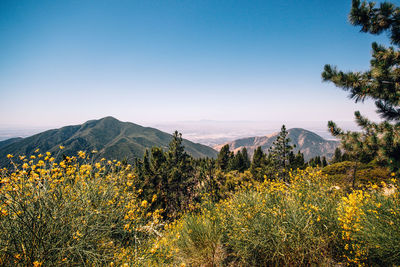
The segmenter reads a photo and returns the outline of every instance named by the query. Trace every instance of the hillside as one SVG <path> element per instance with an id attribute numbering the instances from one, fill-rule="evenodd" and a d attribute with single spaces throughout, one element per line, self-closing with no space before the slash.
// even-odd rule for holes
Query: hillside
<path id="1" fill-rule="evenodd" d="M 141 158 L 146 149 L 156 146 L 167 149 L 172 136 L 166 133 L 153 128 L 145 127 L 129 122 L 122 122 L 112 117 L 106 117 L 102 119 L 88 121 L 81 125 L 68 126 L 57 129 L 50 130 L 25 138 L 14 138 L 0 142 L 0 167 L 8 163 L 7 154 L 20 155 L 31 155 L 35 149 L 40 148 L 42 153 L 48 151 L 61 157 L 59 146 L 62 145 L 65 147 L 62 152 L 66 155 L 76 155 L 79 150 L 91 152 L 93 150 L 99 151 L 94 156 L 95 159 L 102 158 L 122 160 L 127 159 L 130 163 L 136 158 Z M 184 140 L 183 144 L 187 153 L 196 158 L 205 157 L 216 157 L 217 152 L 210 147 Z"/>
<path id="2" fill-rule="evenodd" d="M 337 141 L 326 140 L 314 133 L 310 131 L 304 129 L 298 128 L 288 129 L 288 136 L 290 139 L 292 144 L 296 145 L 295 151 L 301 151 L 304 155 L 305 160 L 308 160 L 316 156 L 325 156 L 328 158 L 332 157 L 335 149 L 340 143 Z M 265 136 L 253 137 L 238 139 L 228 143 L 231 151 L 236 151 L 240 150 L 244 147 L 246 147 L 250 155 L 252 155 L 255 149 L 259 146 L 261 146 L 264 152 L 268 152 L 268 150 L 276 139 L 278 135 L 278 132 L 273 134 Z M 219 145 L 213 147 L 219 151 L 224 144 Z"/>
<path id="3" fill-rule="evenodd" d="M 19 137 L 15 137 L 17 138 L 12 138 L 4 140 L 5 141 L 0 141 L 0 149 L 7 146 L 11 144 L 22 140 L 24 138 Z"/>

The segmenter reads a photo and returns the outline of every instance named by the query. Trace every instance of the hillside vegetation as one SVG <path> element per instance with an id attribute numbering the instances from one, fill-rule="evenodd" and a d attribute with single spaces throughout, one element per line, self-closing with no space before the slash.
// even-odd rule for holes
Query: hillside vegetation
<path id="1" fill-rule="evenodd" d="M 309 160 L 317 156 L 324 156 L 327 158 L 332 158 L 335 150 L 340 144 L 338 141 L 330 140 L 326 140 L 314 133 L 310 131 L 304 129 L 298 128 L 288 129 L 288 137 L 293 145 L 295 145 L 295 152 L 301 151 L 303 153 L 305 160 Z M 260 146 L 264 152 L 268 152 L 268 150 L 276 139 L 279 133 L 275 133 L 267 136 L 251 137 L 239 139 L 228 143 L 230 149 L 236 152 L 246 148 L 251 157 L 253 154 L 255 149 Z M 223 145 L 218 145 L 213 148 L 219 151 Z"/>
<path id="2" fill-rule="evenodd" d="M 317 265 L 334 266 L 340 263 L 378 265 L 400 265 L 400 202 L 399 185 L 393 172 L 373 183 L 359 179 L 354 190 L 349 183 L 336 181 L 336 175 L 346 175 L 346 162 L 339 162 L 324 169 L 325 174 L 318 168 L 307 167 L 305 162 L 299 170 L 283 172 L 279 169 L 271 176 L 266 175 L 260 180 L 260 159 L 255 158 L 243 167 L 237 155 L 246 159 L 245 152 L 236 155 L 228 153 L 228 161 L 226 166 L 220 154 L 217 160 L 194 159 L 184 151 L 182 139 L 176 132 L 166 151 L 155 147 L 133 166 L 116 160 L 93 160 L 95 153 L 79 151 L 77 155 L 57 161 L 52 153 L 35 150 L 31 156 L 6 156 L 13 168 L 0 170 L 0 265 L 56 266 L 93 264 L 97 265 L 170 266 L 268 266 L 272 265 L 289 266 L 302 266 Z M 273 168 L 275 158 L 270 158 L 271 162 L 264 162 L 266 168 Z M 62 145 L 57 153 L 63 150 Z"/>
<path id="3" fill-rule="evenodd" d="M 18 138 L 7 140 L 0 142 L 0 166 L 5 166 L 8 162 L 4 160 L 7 154 L 22 155 L 27 155 L 32 154 L 35 149 L 39 148 L 44 151 L 57 152 L 60 145 L 65 147 L 62 153 L 57 159 L 61 159 L 62 154 L 67 155 L 76 155 L 78 151 L 97 151 L 94 159 L 101 159 L 103 156 L 109 159 L 124 160 L 132 164 L 136 158 L 142 158 L 146 150 L 156 146 L 166 149 L 172 138 L 170 134 L 165 133 L 156 129 L 142 126 L 128 122 L 122 122 L 112 117 L 106 117 L 99 120 L 92 120 L 80 125 L 68 126 L 58 129 L 50 130 L 25 138 Z M 185 149 L 191 155 L 196 158 L 205 157 L 215 158 L 217 153 L 210 147 L 184 140 Z"/>

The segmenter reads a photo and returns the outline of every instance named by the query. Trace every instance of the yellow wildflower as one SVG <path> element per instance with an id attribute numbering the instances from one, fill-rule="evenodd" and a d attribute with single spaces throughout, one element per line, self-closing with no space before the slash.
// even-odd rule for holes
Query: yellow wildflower
<path id="1" fill-rule="evenodd" d="M 86 155 L 84 151 L 80 151 L 79 150 L 78 155 L 80 158 L 85 158 L 85 154 Z"/>

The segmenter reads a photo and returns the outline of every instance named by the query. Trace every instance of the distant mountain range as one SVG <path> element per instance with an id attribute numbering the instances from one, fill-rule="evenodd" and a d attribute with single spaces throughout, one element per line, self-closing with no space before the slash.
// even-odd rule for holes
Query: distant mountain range
<path id="1" fill-rule="evenodd" d="M 338 147 L 339 143 L 338 141 L 326 140 L 314 133 L 310 131 L 304 129 L 298 128 L 288 129 L 288 136 L 291 140 L 291 144 L 295 144 L 296 148 L 293 150 L 297 152 L 300 150 L 304 155 L 305 160 L 308 160 L 316 156 L 325 156 L 330 159 L 334 154 L 334 150 Z M 251 137 L 234 140 L 234 141 L 225 144 L 229 145 L 231 151 L 236 151 L 240 150 L 245 147 L 250 155 L 252 155 L 255 149 L 260 145 L 264 152 L 268 152 L 268 150 L 276 139 L 279 133 L 278 132 L 267 136 Z M 219 145 L 213 147 L 219 151 L 224 144 Z"/>
<path id="2" fill-rule="evenodd" d="M 122 122 L 112 117 L 106 117 L 102 119 L 88 121 L 81 125 L 68 126 L 57 129 L 50 130 L 25 138 L 13 138 L 6 140 L 0 142 L 0 166 L 4 166 L 8 163 L 7 154 L 20 155 L 31 155 L 38 147 L 43 154 L 48 151 L 54 154 L 60 153 L 59 145 L 66 147 L 61 151 L 66 155 L 76 155 L 80 150 L 89 152 L 93 150 L 99 151 L 93 156 L 96 158 L 102 158 L 122 160 L 127 159 L 130 163 L 136 158 L 142 158 L 146 149 L 156 146 L 164 149 L 168 149 L 168 144 L 172 139 L 172 135 L 166 133 L 153 128 L 145 127 L 129 122 Z M 216 158 L 217 152 L 210 147 L 183 139 L 186 152 L 196 158 L 207 157 Z"/>

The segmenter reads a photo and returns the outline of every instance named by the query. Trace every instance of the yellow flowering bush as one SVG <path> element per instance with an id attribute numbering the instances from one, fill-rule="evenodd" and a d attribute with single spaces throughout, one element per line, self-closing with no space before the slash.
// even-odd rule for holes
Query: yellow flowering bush
<path id="1" fill-rule="evenodd" d="M 340 225 L 342 229 L 342 238 L 345 243 L 344 248 L 344 255 L 343 255 L 348 263 L 361 264 L 365 260 L 366 256 L 365 244 L 362 243 L 362 240 L 357 240 L 355 236 L 362 228 L 362 222 L 365 218 L 365 213 L 363 207 L 369 200 L 370 196 L 368 193 L 361 190 L 357 190 L 342 198 L 342 202 L 338 205 L 338 218 Z"/>
<path id="2" fill-rule="evenodd" d="M 266 179 L 264 183 L 256 185 L 245 185 L 237 192 L 230 197 L 216 204 L 206 201 L 200 211 L 184 216 L 179 222 L 168 229 L 160 239 L 164 245 L 157 245 L 157 249 L 170 252 L 170 262 L 177 264 L 181 263 L 200 266 L 231 265 L 260 266 L 269 265 L 300 265 L 317 264 L 323 262 L 329 253 L 330 239 L 334 238 L 330 231 L 334 231 L 337 224 L 333 218 L 336 212 L 335 207 L 335 200 L 341 197 L 339 193 L 331 189 L 322 177 L 321 173 L 312 168 L 305 171 L 298 171 L 296 175 L 290 173 L 293 182 L 289 185 L 281 181 L 273 181 Z"/>
<path id="3" fill-rule="evenodd" d="M 62 162 L 56 162 L 50 153 L 25 157 L 20 157 L 19 161 L 9 155 L 13 169 L 0 169 L 0 265 L 26 265 L 30 266 L 51 265 L 84 265 L 88 264 L 103 265 L 109 263 L 119 264 L 127 262 L 139 264 L 149 253 L 146 248 L 148 237 L 156 234 L 161 225 L 159 211 L 150 212 L 151 204 L 144 204 L 140 196 L 140 191 L 131 185 L 134 178 L 132 167 L 116 162 L 107 163 L 103 161 L 92 164 L 86 153 L 80 151 L 77 157 L 66 157 Z"/>
<path id="4" fill-rule="evenodd" d="M 400 264 L 400 196 L 396 180 L 392 180 L 392 184 L 388 185 L 382 181 L 380 186 L 375 184 L 371 184 L 368 191 L 357 190 L 344 197 L 338 207 L 338 218 L 340 222 L 342 230 L 342 238 L 344 242 L 344 257 L 349 264 L 360 265 L 371 265 L 388 266 Z M 393 190 L 386 190 L 389 188 Z"/>
<path id="5" fill-rule="evenodd" d="M 238 173 L 216 173 L 217 181 L 200 182 L 193 193 L 196 197 L 187 203 L 187 208 L 174 217 L 165 216 L 168 222 L 162 220 L 165 210 L 157 209 L 164 192 L 145 194 L 139 187 L 142 181 L 137 178 L 132 166 L 115 160 L 102 159 L 93 163 L 89 153 L 81 151 L 76 156 L 66 157 L 61 161 L 56 161 L 57 155 L 37 150 L 34 155 L 26 156 L 7 155 L 12 167 L 0 169 L 0 266 L 102 265 L 119 266 L 260 266 L 359 265 L 400 266 L 400 200 L 399 185 L 393 173 L 392 178 L 378 184 L 364 184 L 361 189 L 353 190 L 338 186 L 332 178 L 316 167 L 287 172 L 287 182 L 265 176 L 264 182 L 257 182 L 250 172 Z"/>
<path id="6" fill-rule="evenodd" d="M 203 201 L 200 208 L 186 214 L 178 221 L 169 225 L 155 241 L 152 250 L 154 257 L 151 263 L 175 265 L 183 264 L 199 266 L 227 266 L 231 265 L 246 266 L 303 266 L 316 265 L 333 266 L 338 264 L 353 265 L 375 265 L 386 266 L 399 265 L 400 251 L 400 205 L 398 186 L 393 178 L 392 185 L 380 184 L 371 184 L 363 189 L 348 192 L 333 184 L 331 179 L 325 175 L 318 169 L 309 168 L 288 173 L 291 183 L 266 178 L 265 182 L 244 185 L 229 197 L 217 203 L 207 200 Z"/>

